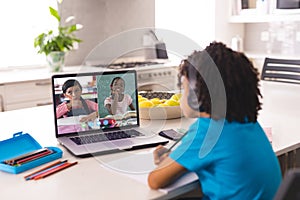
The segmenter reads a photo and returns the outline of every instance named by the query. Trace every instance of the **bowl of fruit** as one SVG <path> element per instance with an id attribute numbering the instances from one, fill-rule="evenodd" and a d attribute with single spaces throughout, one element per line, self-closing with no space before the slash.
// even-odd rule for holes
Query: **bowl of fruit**
<path id="1" fill-rule="evenodd" d="M 163 92 L 139 92 L 138 99 L 140 112 L 139 113 L 139 117 L 142 119 L 172 119 L 179 118 L 183 116 L 180 106 L 180 103 L 181 93 Z"/>

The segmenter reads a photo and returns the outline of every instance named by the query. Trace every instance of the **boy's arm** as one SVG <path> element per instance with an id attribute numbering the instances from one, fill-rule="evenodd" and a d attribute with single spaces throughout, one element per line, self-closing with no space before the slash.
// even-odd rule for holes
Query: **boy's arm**
<path id="1" fill-rule="evenodd" d="M 169 157 L 166 157 L 158 166 L 154 171 L 150 172 L 149 176 L 148 177 L 148 184 L 151 189 L 158 189 L 166 186 L 182 175 L 183 173 L 187 172 L 187 169 Z"/>

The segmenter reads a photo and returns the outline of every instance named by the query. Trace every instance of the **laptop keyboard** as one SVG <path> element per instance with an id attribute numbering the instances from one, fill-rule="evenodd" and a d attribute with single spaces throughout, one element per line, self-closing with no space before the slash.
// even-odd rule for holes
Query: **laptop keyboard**
<path id="1" fill-rule="evenodd" d="M 78 145 L 80 145 L 94 143 L 105 141 L 117 140 L 118 139 L 130 138 L 140 136 L 144 135 L 143 134 L 133 129 L 129 130 L 125 130 L 112 132 L 99 134 L 89 135 L 82 136 L 78 136 L 70 138 L 70 139 Z"/>

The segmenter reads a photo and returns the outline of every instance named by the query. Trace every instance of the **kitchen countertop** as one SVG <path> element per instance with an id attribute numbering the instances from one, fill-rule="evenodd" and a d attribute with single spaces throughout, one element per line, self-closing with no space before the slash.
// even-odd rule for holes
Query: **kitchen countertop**
<path id="1" fill-rule="evenodd" d="M 10 69 L 0 70 L 0 84 L 7 84 L 11 83 L 20 82 L 30 81 L 37 80 L 50 79 L 51 77 L 54 73 L 49 72 L 48 68 L 44 67 L 24 68 L 26 67 L 22 68 L 14 68 Z M 76 67 L 65 67 L 63 72 L 74 72 L 78 70 L 80 68 Z"/>
<path id="2" fill-rule="evenodd" d="M 0 69 L 0 85 L 2 84 L 6 84 L 19 82 L 32 81 L 37 80 L 50 79 L 53 74 L 58 74 L 56 73 L 51 73 L 47 67 L 33 67 L 27 68 L 23 67 L 25 68 L 12 68 Z M 60 73 L 70 73 L 85 72 L 106 71 L 110 71 L 114 69 L 102 68 L 103 67 L 86 66 L 65 66 L 63 72 L 57 72 Z M 165 68 L 178 66 L 179 63 L 171 62 L 165 62 L 167 63 L 145 66 L 138 66 L 134 68 L 127 68 L 130 69 L 134 69 L 139 71 L 161 69 L 162 67 L 166 67 Z"/>

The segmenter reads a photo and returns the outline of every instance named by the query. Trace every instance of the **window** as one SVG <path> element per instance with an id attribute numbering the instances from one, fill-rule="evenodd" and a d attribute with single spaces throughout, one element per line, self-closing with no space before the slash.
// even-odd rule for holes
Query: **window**
<path id="1" fill-rule="evenodd" d="M 207 0 L 155 0 L 155 27 L 165 29 L 176 32 L 191 40 L 196 44 L 203 48 L 216 38 L 215 21 L 216 21 L 215 16 L 215 1 Z M 183 47 L 186 48 L 185 55 L 190 55 L 194 49 L 191 49 L 187 47 Z M 164 37 L 164 41 L 168 40 Z"/>
<path id="2" fill-rule="evenodd" d="M 49 12 L 49 5 L 57 9 L 57 1 L 53 0 L 49 1 L 50 0 L 9 0 L 7 1 L 1 1 L 0 4 L 1 9 L 0 16 L 0 23 L 1 27 L 0 36 L 0 53 L 1 57 L 0 64 L 0 68 L 20 66 L 39 66 L 47 64 L 46 63 L 44 54 L 37 54 L 37 50 L 33 46 L 35 37 L 41 33 L 54 28 L 58 25 L 56 19 L 51 16 Z"/>

